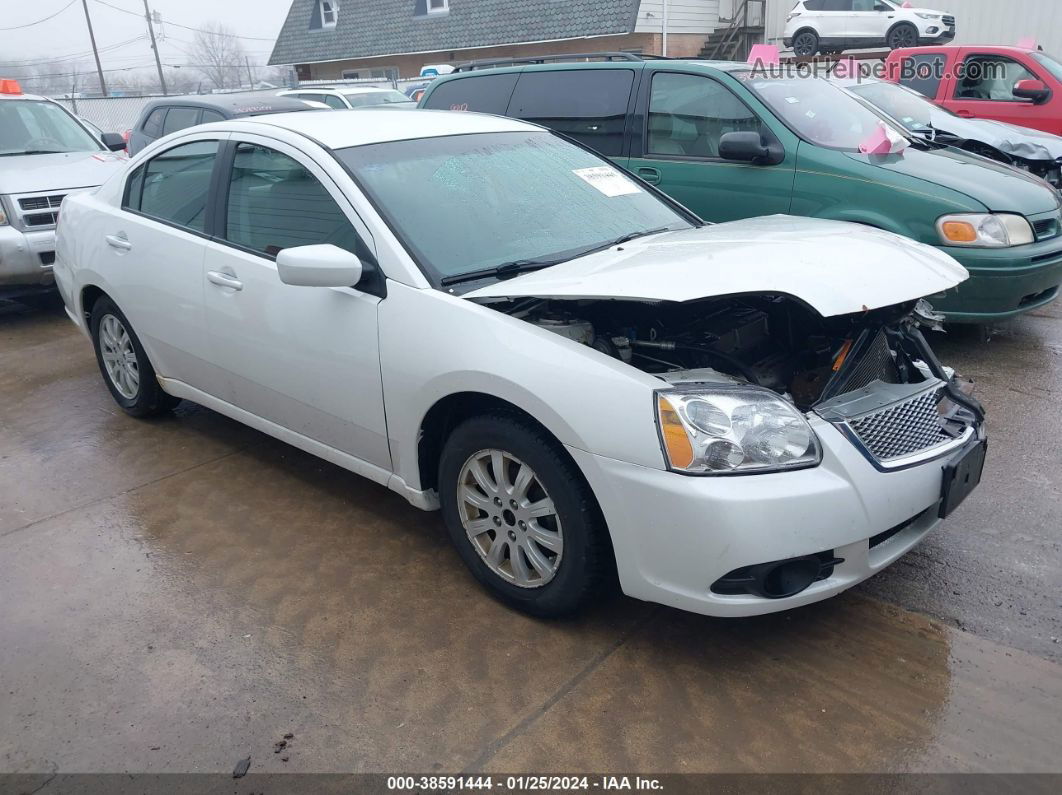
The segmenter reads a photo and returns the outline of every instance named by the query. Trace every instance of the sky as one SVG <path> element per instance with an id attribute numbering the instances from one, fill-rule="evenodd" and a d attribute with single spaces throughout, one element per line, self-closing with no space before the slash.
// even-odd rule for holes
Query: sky
<path id="1" fill-rule="evenodd" d="M 192 63 L 187 53 L 195 33 L 167 22 L 194 27 L 211 22 L 222 22 L 243 38 L 241 43 L 254 62 L 264 65 L 290 7 L 290 0 L 148 0 L 149 7 L 162 15 L 160 50 L 164 66 Z M 29 64 L 71 57 L 67 64 L 79 61 L 82 68 L 94 68 L 82 0 L 34 0 L 30 2 L 0 0 L 0 78 L 5 67 L 17 62 Z M 143 0 L 87 0 L 103 67 L 107 74 L 121 75 L 124 69 L 143 67 L 153 71 L 155 67 L 143 14 Z M 53 14 L 57 16 L 32 25 Z"/>

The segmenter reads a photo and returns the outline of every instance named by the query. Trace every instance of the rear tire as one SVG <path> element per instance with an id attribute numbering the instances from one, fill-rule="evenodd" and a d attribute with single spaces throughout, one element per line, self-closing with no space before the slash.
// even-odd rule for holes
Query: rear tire
<path id="1" fill-rule="evenodd" d="M 116 403 L 129 415 L 140 418 L 161 415 L 171 410 L 181 401 L 164 392 L 159 384 L 154 370 L 139 340 L 125 316 L 109 297 L 103 296 L 94 303 L 90 317 L 90 328 L 97 360 L 104 381 Z"/>
<path id="2" fill-rule="evenodd" d="M 815 31 L 811 30 L 802 30 L 795 35 L 792 46 L 795 55 L 799 57 L 812 57 L 819 53 L 820 49 L 820 42 L 819 37 Z"/>
<path id="3" fill-rule="evenodd" d="M 500 413 L 469 419 L 454 429 L 445 443 L 440 460 L 439 483 L 440 500 L 445 524 L 460 556 L 479 582 L 498 598 L 523 612 L 542 617 L 556 617 L 574 612 L 599 592 L 612 565 L 606 529 L 595 499 L 580 472 L 556 441 L 541 429 L 516 416 Z"/>
<path id="4" fill-rule="evenodd" d="M 887 37 L 887 44 L 890 50 L 913 48 L 918 46 L 919 37 L 917 28 L 913 25 L 909 23 L 901 23 L 893 28 L 889 33 Z"/>

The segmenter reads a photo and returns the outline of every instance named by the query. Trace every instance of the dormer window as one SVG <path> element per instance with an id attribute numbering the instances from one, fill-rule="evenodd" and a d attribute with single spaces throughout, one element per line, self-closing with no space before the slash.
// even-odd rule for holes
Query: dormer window
<path id="1" fill-rule="evenodd" d="M 320 16 L 321 28 L 333 28 L 336 26 L 338 13 L 338 2 L 335 0 L 319 0 Z"/>
<path id="2" fill-rule="evenodd" d="M 427 10 L 428 14 L 439 14 L 448 13 L 449 9 L 449 0 L 427 0 Z"/>

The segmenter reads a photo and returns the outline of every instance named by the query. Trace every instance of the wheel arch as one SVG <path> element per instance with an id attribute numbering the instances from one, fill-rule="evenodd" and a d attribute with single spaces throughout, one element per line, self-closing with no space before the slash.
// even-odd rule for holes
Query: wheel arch
<path id="1" fill-rule="evenodd" d="M 885 35 L 886 44 L 887 44 L 894 31 L 901 27 L 906 26 L 914 29 L 915 31 L 916 39 L 920 37 L 920 32 L 918 26 L 914 23 L 908 20 L 899 20 L 892 25 L 887 31 Z"/>

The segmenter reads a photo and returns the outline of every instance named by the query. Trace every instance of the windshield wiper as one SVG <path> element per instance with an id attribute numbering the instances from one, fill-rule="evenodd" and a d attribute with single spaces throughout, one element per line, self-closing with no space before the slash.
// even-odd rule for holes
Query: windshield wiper
<path id="1" fill-rule="evenodd" d="M 441 285 L 447 286 L 463 282 L 473 281 L 493 277 L 499 278 L 534 271 L 552 266 L 568 259 L 567 257 L 556 259 L 545 259 L 537 260 L 531 259 L 514 261 L 488 268 L 445 277 L 440 280 Z"/>
<path id="2" fill-rule="evenodd" d="M 7 152 L 0 154 L 0 156 L 19 156 L 28 155 L 49 154 L 66 153 L 68 150 L 44 150 L 39 149 L 35 150 L 27 150 L 23 151 Z"/>
<path id="3" fill-rule="evenodd" d="M 443 277 L 439 282 L 444 286 L 494 277 L 499 278 L 513 276 L 546 268 L 619 245 L 638 238 L 669 231 L 668 226 L 656 229 L 632 232 L 610 241 L 572 252 L 568 252 L 552 258 L 526 259 L 509 262 L 489 268 Z"/>

